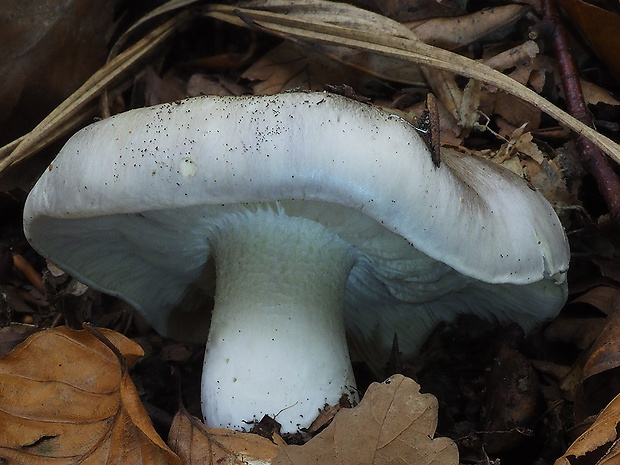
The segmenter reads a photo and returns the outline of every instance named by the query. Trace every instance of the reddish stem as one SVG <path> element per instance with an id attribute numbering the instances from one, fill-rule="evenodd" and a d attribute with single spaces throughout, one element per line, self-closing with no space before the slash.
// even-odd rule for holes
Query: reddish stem
<path id="1" fill-rule="evenodd" d="M 586 106 L 579 79 L 579 75 L 575 61 L 571 52 L 567 33 L 561 20 L 554 0 L 543 0 L 544 17 L 554 25 L 554 31 L 551 38 L 558 63 L 568 111 L 573 116 L 590 127 L 594 127 L 592 118 Z M 609 160 L 599 148 L 583 136 L 579 136 L 576 141 L 582 163 L 585 168 L 594 178 L 597 184 L 598 188 L 608 207 L 612 217 L 616 222 L 620 224 L 620 180 L 616 174 Z"/>

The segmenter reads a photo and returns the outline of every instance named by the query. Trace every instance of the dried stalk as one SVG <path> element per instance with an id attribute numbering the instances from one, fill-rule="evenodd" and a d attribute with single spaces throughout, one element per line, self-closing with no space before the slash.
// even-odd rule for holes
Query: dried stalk
<path id="1" fill-rule="evenodd" d="M 323 22 L 309 21 L 288 15 L 248 8 L 237 8 L 226 5 L 213 4 L 204 8 L 204 15 L 240 26 L 253 28 L 291 40 L 317 44 L 337 45 L 416 63 L 425 66 L 448 71 L 492 85 L 533 105 L 568 127 L 576 133 L 589 139 L 620 164 L 620 146 L 611 140 L 579 121 L 540 96 L 535 92 L 501 73 L 481 63 L 442 49 L 428 45 L 412 37 L 403 37 L 375 32 L 365 29 L 355 29 Z"/>
<path id="2" fill-rule="evenodd" d="M 202 11 L 205 15 L 240 26 L 253 28 L 297 42 L 341 46 L 398 59 L 462 75 L 496 87 L 536 106 L 580 135 L 586 137 L 620 164 L 620 146 L 581 122 L 567 114 L 531 90 L 499 72 L 483 64 L 454 53 L 422 43 L 400 24 L 395 23 L 385 31 L 373 32 L 370 27 L 357 27 L 356 21 L 339 25 L 261 10 L 250 8 L 235 8 L 230 5 L 207 5 Z M 128 70 L 167 39 L 175 32 L 186 16 L 178 15 L 150 33 L 143 39 L 113 59 L 97 72 L 77 91 L 57 108 L 34 129 L 17 143 L 15 141 L 0 149 L 0 172 L 37 151 L 46 144 L 67 134 L 77 123 L 70 120 L 96 97 L 102 94 L 109 85 L 127 74 Z M 194 0 L 172 0 L 162 6 L 164 12 L 195 3 Z M 326 5 L 341 5 L 326 1 Z M 374 15 L 386 21 L 391 21 L 386 18 Z M 373 14 L 359 10 L 368 16 Z M 355 8 L 347 4 L 346 8 Z"/>

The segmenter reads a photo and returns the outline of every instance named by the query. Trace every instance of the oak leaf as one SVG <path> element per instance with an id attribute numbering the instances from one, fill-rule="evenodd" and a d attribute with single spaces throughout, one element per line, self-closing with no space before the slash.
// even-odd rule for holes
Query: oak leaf
<path id="1" fill-rule="evenodd" d="M 620 459 L 620 444 L 618 431 L 620 414 L 620 395 L 618 395 L 602 410 L 595 421 L 568 449 L 565 454 L 556 461 L 554 465 L 572 465 L 576 464 L 609 465 L 618 463 Z"/>
<path id="2" fill-rule="evenodd" d="M 270 464 L 278 453 L 279 447 L 267 439 L 259 435 L 217 428 L 208 427 L 191 415 L 182 406 L 175 417 L 169 435 L 169 444 L 181 459 L 184 465 L 198 464 L 202 465 L 217 464 L 223 463 L 232 465 L 259 464 Z"/>
<path id="3" fill-rule="evenodd" d="M 126 368 L 144 354 L 139 345 L 119 334 L 109 330 L 100 330 L 101 338 L 97 337 L 94 331 L 77 331 L 62 327 L 35 333 L 0 360 L 0 463 L 37 465 L 47 463 L 62 464 L 171 464 L 180 465 L 180 461 L 157 435 L 130 379 Z"/>
<path id="4" fill-rule="evenodd" d="M 182 460 L 183 465 L 224 463 L 238 465 L 252 464 L 303 465 L 318 463 L 325 465 L 340 465 L 344 463 L 353 463 L 357 465 L 410 464 L 458 465 L 458 451 L 454 442 L 447 438 L 432 438 L 437 425 L 438 402 L 433 395 L 419 393 L 419 384 L 401 375 L 395 375 L 381 384 L 375 383 L 369 387 L 361 403 L 353 409 L 341 409 L 327 428 L 303 446 L 282 446 L 258 435 L 208 427 L 187 413 L 183 407 L 175 417 L 169 436 L 169 444 Z"/>
<path id="5" fill-rule="evenodd" d="M 344 409 L 339 412 L 332 423 L 321 433 L 303 446 L 288 446 L 283 448 L 273 464 L 278 465 L 303 465 L 317 463 L 324 465 L 339 465 L 345 463 L 354 463 L 358 465 L 377 464 L 455 465 L 459 463 L 457 446 L 448 438 L 433 438 L 437 424 L 438 403 L 435 397 L 430 394 L 421 394 L 419 385 L 412 380 L 401 375 L 396 375 L 381 383 L 373 383 L 368 389 L 361 403 L 353 409 Z"/>

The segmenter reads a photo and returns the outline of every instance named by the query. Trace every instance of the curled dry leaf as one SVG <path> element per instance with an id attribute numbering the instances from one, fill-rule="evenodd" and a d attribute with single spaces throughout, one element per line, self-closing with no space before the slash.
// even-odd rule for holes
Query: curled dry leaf
<path id="1" fill-rule="evenodd" d="M 63 327 L 35 333 L 0 360 L 0 463 L 36 465 L 46 463 L 65 464 L 155 464 L 171 464 L 180 465 L 180 461 L 157 435 L 129 377 L 122 367 L 122 358 L 90 332 L 72 330 Z M 123 355 L 128 364 L 132 364 L 144 354 L 140 346 L 121 335 L 109 330 L 101 330 L 106 339 Z"/>
<path id="2" fill-rule="evenodd" d="M 270 464 L 278 453 L 279 447 L 269 440 L 256 434 L 245 433 L 218 428 L 207 427 L 195 417 L 190 415 L 182 405 L 173 421 L 169 436 L 169 445 L 181 459 L 184 465 L 198 464 L 202 465 L 219 464 L 241 465 L 250 464 Z"/>
<path id="3" fill-rule="evenodd" d="M 551 341 L 572 344 L 582 351 L 586 350 L 590 347 L 600 334 L 606 323 L 606 319 L 601 317 L 597 318 L 557 318 L 548 325 L 544 332 L 545 338 Z"/>
<path id="4" fill-rule="evenodd" d="M 620 443 L 618 440 L 618 433 L 620 413 L 620 395 L 614 398 L 601 412 L 594 423 L 569 447 L 565 454 L 556 461 L 554 465 L 574 465 L 578 464 L 601 465 L 609 465 L 617 463 L 620 459 Z"/>
<path id="5" fill-rule="evenodd" d="M 364 75 L 322 55 L 310 52 L 298 45 L 285 42 L 271 50 L 253 64 L 243 73 L 242 78 L 254 82 L 253 89 L 256 94 L 272 94 L 299 87 L 314 90 L 323 90 L 328 83 L 341 82 L 349 82 L 355 85 L 361 84 Z"/>
<path id="6" fill-rule="evenodd" d="M 607 322 L 601 333 L 596 340 L 591 350 L 590 355 L 583 369 L 582 377 L 584 381 L 589 378 L 598 374 L 620 367 L 620 312 L 616 311 L 608 316 Z"/>
<path id="7" fill-rule="evenodd" d="M 499 29 L 509 29 L 511 24 L 515 22 L 525 14 L 529 8 L 524 5 L 515 4 L 485 9 L 471 14 L 453 17 L 438 17 L 408 24 L 408 26 L 417 38 L 428 44 L 450 50 L 465 46 Z"/>
<path id="8" fill-rule="evenodd" d="M 606 89 L 595 84 L 584 80 L 580 81 L 585 101 L 590 105 L 595 105 L 601 103 L 613 106 L 620 106 L 620 100 L 614 97 L 614 95 Z"/>
<path id="9" fill-rule="evenodd" d="M 412 380 L 401 375 L 394 375 L 383 383 L 373 383 L 368 389 L 361 403 L 353 409 L 344 409 L 339 412 L 332 423 L 322 432 L 303 446 L 288 446 L 283 448 L 273 464 L 282 465 L 300 465 L 314 463 L 325 465 L 337 465 L 348 463 L 361 465 L 372 464 L 424 464 L 445 465 L 458 464 L 458 451 L 454 442 L 447 438 L 432 439 L 437 425 L 438 401 L 430 394 L 421 394 L 419 385 Z"/>
<path id="10" fill-rule="evenodd" d="M 432 439 L 437 425 L 438 402 L 433 395 L 419 393 L 419 384 L 401 375 L 395 375 L 383 383 L 375 383 L 369 387 L 361 403 L 353 409 L 341 409 L 330 426 L 303 446 L 279 446 L 267 439 L 257 435 L 208 427 L 187 413 L 182 406 L 175 418 L 169 435 L 169 443 L 185 465 L 196 464 L 216 464 L 223 463 L 239 465 L 250 464 L 299 465 L 318 463 L 325 465 L 340 465 L 344 463 L 367 464 L 415 464 L 454 465 L 458 463 L 458 451 L 454 442 L 447 438 Z"/>
<path id="11" fill-rule="evenodd" d="M 598 412 L 612 399 L 620 392 L 620 313 L 616 302 L 616 311 L 609 315 L 605 326 L 595 341 L 587 356 L 581 372 L 580 383 L 581 389 L 576 393 L 581 396 L 576 399 L 575 410 L 575 418 L 586 417 Z"/>
<path id="12" fill-rule="evenodd" d="M 7 354 L 9 352 L 19 343 L 25 340 L 26 338 L 39 330 L 36 326 L 32 325 L 17 323 L 13 323 L 8 326 L 0 328 L 0 358 Z M 1 292 L 6 292 L 6 290 L 0 287 Z"/>
<path id="13" fill-rule="evenodd" d="M 616 77 L 620 77 L 620 48 L 611 44 L 617 44 L 620 39 L 620 16 L 609 11 L 603 9 L 589 2 L 585 2 L 580 0 L 560 0 L 559 2 L 572 21 L 588 41 L 594 50 L 614 73 Z"/>
<path id="14" fill-rule="evenodd" d="M 583 294 L 571 301 L 571 305 L 582 303 L 590 305 L 606 315 L 611 315 L 614 311 L 614 306 L 620 296 L 620 289 L 614 286 L 606 285 L 600 285 L 591 288 Z"/>
<path id="15" fill-rule="evenodd" d="M 581 135 L 588 138 L 616 161 L 620 161 L 620 146 L 611 140 L 556 107 L 533 90 L 518 83 L 511 78 L 481 63 L 439 48 L 428 45 L 416 39 L 408 28 L 401 24 L 388 24 L 383 17 L 357 8 L 357 14 L 352 14 L 354 7 L 350 6 L 344 9 L 343 4 L 336 4 L 343 9 L 343 14 L 330 14 L 329 18 L 336 18 L 335 23 L 321 21 L 329 11 L 335 12 L 334 3 L 320 0 L 308 0 L 308 5 L 295 5 L 298 10 L 312 10 L 312 16 L 290 8 L 291 2 L 261 2 L 260 7 L 255 7 L 256 3 L 248 2 L 232 6 L 221 4 L 209 4 L 202 12 L 206 16 L 241 26 L 255 28 L 297 42 L 303 42 L 313 46 L 335 45 L 372 53 L 455 73 L 490 84 L 533 105 Z M 353 22 L 342 21 L 345 16 L 357 19 Z M 385 25 L 386 30 L 380 30 Z"/>

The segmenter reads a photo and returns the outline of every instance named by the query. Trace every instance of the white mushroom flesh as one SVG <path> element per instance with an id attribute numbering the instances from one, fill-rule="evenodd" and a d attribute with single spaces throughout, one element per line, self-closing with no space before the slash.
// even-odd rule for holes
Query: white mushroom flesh
<path id="1" fill-rule="evenodd" d="M 236 429 L 247 429 L 266 414 L 276 419 L 285 432 L 294 432 L 313 421 L 323 406 L 337 404 L 341 396 L 347 395 L 352 403 L 356 402 L 357 394 L 346 341 L 343 310 L 346 283 L 356 255 L 355 249 L 335 234 L 316 222 L 268 210 L 229 215 L 220 220 L 210 238 L 217 274 L 217 287 L 205 357 L 202 385 L 203 415 L 211 425 Z"/>
<path id="2" fill-rule="evenodd" d="M 131 302 L 162 335 L 205 342 L 210 325 L 209 308 L 213 301 L 211 277 L 214 260 L 218 277 L 212 334 L 207 351 L 205 412 L 208 424 L 241 427 L 263 413 L 277 415 L 287 431 L 310 424 L 317 410 L 354 386 L 342 331 L 342 311 L 352 352 L 380 372 L 396 332 L 404 357 L 415 353 L 435 324 L 468 312 L 503 321 L 516 321 L 527 329 L 557 314 L 566 299 L 569 254 L 567 238 L 552 208 L 539 193 L 529 189 L 522 180 L 487 161 L 446 151 L 438 168 L 418 133 L 405 121 L 375 107 L 330 94 L 292 93 L 265 97 L 204 97 L 128 112 L 91 125 L 73 136 L 33 189 L 24 207 L 25 236 L 42 254 L 89 285 Z M 320 321 L 331 321 L 322 349 L 309 343 L 311 331 L 248 320 L 244 327 L 225 324 L 223 307 L 242 314 L 252 305 L 281 322 L 289 318 L 274 311 L 278 303 L 295 313 L 306 304 Z M 261 369 L 259 346 L 273 347 L 275 331 L 294 339 L 292 346 L 280 347 L 269 371 Z M 300 355 L 314 352 L 306 374 L 280 384 L 286 370 L 305 367 Z M 309 392 L 294 393 L 303 376 L 318 380 Z M 299 259 L 301 249 L 313 249 L 317 263 L 311 266 Z M 322 366 L 327 358 L 336 368 L 324 368 L 324 377 L 312 377 Z M 288 237 L 292 233 L 316 232 L 312 239 Z M 211 349 L 224 332 L 231 343 Z M 253 223 L 259 217 L 274 223 L 265 229 Z M 260 338 L 245 334 L 254 326 L 262 328 Z M 218 368 L 231 360 L 235 360 L 231 372 Z M 262 394 L 238 404 L 240 395 Z M 243 376 L 251 368 L 253 381 Z M 327 310 L 340 308 L 328 318 Z M 289 244 L 276 251 L 276 243 Z M 282 278 L 275 270 L 286 269 Z"/>

